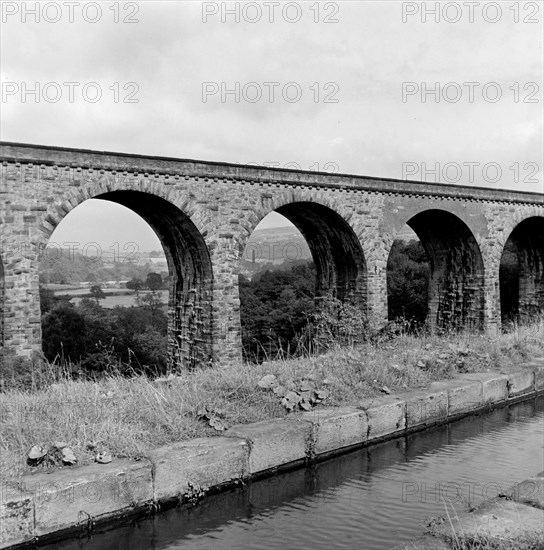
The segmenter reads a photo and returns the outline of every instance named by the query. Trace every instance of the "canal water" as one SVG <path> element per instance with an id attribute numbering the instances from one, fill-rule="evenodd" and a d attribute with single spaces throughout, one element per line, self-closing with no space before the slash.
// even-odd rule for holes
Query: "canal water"
<path id="1" fill-rule="evenodd" d="M 320 463 L 249 484 L 239 489 L 208 497 L 192 508 L 177 508 L 86 538 L 59 543 L 46 547 L 66 550 L 222 549 L 309 549 L 313 550 L 346 549 L 387 549 L 421 535 L 430 517 L 460 511 L 494 497 L 514 484 L 544 470 L 544 396 L 471 417 L 392 441 L 370 446 Z"/>

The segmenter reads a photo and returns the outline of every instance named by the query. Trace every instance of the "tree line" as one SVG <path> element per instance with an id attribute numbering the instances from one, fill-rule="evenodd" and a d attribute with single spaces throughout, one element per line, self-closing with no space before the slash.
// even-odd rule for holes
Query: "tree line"
<path id="1" fill-rule="evenodd" d="M 152 292 L 137 298 L 137 306 L 107 309 L 100 306 L 99 286 L 93 293 L 95 299 L 85 298 L 76 306 L 65 300 L 55 299 L 52 292 L 41 289 L 43 341 L 44 354 L 50 361 L 59 360 L 74 365 L 75 371 L 100 373 L 119 364 L 128 372 L 164 372 L 167 366 L 167 315 L 156 291 L 165 286 L 160 274 L 150 273 L 146 276 L 133 278 L 126 285 L 136 293 L 147 286 Z M 356 342 L 357 334 L 365 330 L 365 322 L 360 312 L 329 299 L 315 299 L 315 269 L 312 263 L 298 261 L 256 274 L 250 279 L 241 275 L 239 279 L 243 352 L 246 360 L 257 362 L 280 355 L 296 356 L 307 352 L 333 338 Z M 396 241 L 391 252 L 388 268 L 389 319 L 408 319 L 413 327 L 424 323 L 427 310 L 427 291 L 429 275 L 429 266 L 425 252 L 418 241 Z"/>
<path id="2" fill-rule="evenodd" d="M 90 298 L 83 298 L 77 306 L 64 299 L 52 298 L 49 292 L 42 289 L 42 346 L 45 357 L 50 361 L 60 362 L 76 374 L 99 374 L 109 370 L 123 371 L 127 373 L 160 373 L 165 371 L 167 364 L 166 348 L 167 316 L 164 312 L 159 298 L 155 295 L 153 300 L 144 300 L 136 307 L 117 307 L 110 309 L 101 307 L 98 302 Z"/>
<path id="3" fill-rule="evenodd" d="M 148 273 L 153 270 L 153 265 L 149 262 L 144 265 L 132 261 L 115 259 L 107 264 L 101 256 L 90 257 L 73 250 L 59 248 L 49 251 L 45 249 L 40 262 L 40 284 L 67 284 L 84 282 L 99 283 L 105 281 L 134 280 L 145 280 Z M 166 278 L 168 274 L 164 273 L 162 278 Z"/>

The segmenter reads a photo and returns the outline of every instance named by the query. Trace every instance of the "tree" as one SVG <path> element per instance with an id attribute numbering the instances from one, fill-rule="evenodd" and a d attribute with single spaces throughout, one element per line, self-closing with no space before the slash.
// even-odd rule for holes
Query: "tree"
<path id="1" fill-rule="evenodd" d="M 511 321 L 519 315 L 519 273 L 520 269 L 519 264 L 518 250 L 511 238 L 506 242 L 500 262 L 499 276 L 500 284 L 500 297 L 502 320 L 505 322 Z"/>
<path id="2" fill-rule="evenodd" d="M 418 241 L 412 240 L 407 243 L 398 239 L 393 244 L 388 261 L 387 270 L 388 310 L 390 320 L 401 318 L 414 322 L 418 325 L 422 325 L 426 320 L 428 306 L 427 302 L 430 273 L 429 262 L 422 244 Z"/>
<path id="3" fill-rule="evenodd" d="M 53 361 L 58 355 L 74 362 L 79 360 L 85 353 L 85 342 L 86 328 L 85 319 L 70 304 L 62 303 L 44 315 L 42 324 L 43 336 L 43 350 L 45 355 L 49 361 Z"/>
<path id="4" fill-rule="evenodd" d="M 99 281 L 98 276 L 93 272 L 89 272 L 86 276 L 86 281 L 95 283 Z"/>
<path id="5" fill-rule="evenodd" d="M 315 269 L 311 263 L 292 265 L 288 269 L 272 271 L 268 270 L 253 277 L 250 282 L 243 274 L 239 278 L 243 350 L 247 359 L 259 361 L 278 352 L 286 352 L 296 354 L 301 352 L 301 336 L 314 311 L 315 277 Z"/>
<path id="6" fill-rule="evenodd" d="M 152 272 L 147 275 L 146 284 L 146 286 L 152 291 L 154 292 L 163 288 L 163 283 L 161 275 L 157 273 Z"/>
<path id="7" fill-rule="evenodd" d="M 142 280 L 138 278 L 133 278 L 126 283 L 126 288 L 127 288 L 134 291 L 134 292 L 138 297 L 138 292 L 143 288 L 144 284 Z"/>
<path id="8" fill-rule="evenodd" d="M 99 300 L 106 298 L 106 296 L 103 291 L 100 285 L 93 285 L 90 289 L 90 293 L 92 297 L 96 300 L 97 305 L 99 304 Z"/>
<path id="9" fill-rule="evenodd" d="M 156 312 L 160 310 L 164 305 L 159 296 L 154 291 L 151 293 L 149 293 L 142 297 L 137 297 L 137 302 L 138 306 L 147 308 L 151 314 L 151 317 L 154 318 Z"/>
<path id="10" fill-rule="evenodd" d="M 88 258 L 78 252 L 68 249 L 46 248 L 42 253 L 40 260 L 40 270 L 43 276 L 43 281 L 51 283 L 73 283 L 85 281 L 90 272 L 97 274 L 103 267 L 103 261 L 99 258 Z"/>
<path id="11" fill-rule="evenodd" d="M 45 287 L 40 284 L 39 289 L 41 314 L 43 315 L 49 312 L 52 308 L 55 302 L 55 298 L 54 291 Z"/>

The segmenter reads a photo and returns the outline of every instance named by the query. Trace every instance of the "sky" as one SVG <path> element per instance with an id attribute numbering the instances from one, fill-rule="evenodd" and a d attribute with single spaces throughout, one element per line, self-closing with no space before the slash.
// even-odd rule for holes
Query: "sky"
<path id="1" fill-rule="evenodd" d="M 544 192 L 543 173 L 543 47 L 544 4 L 540 2 L 418 2 L 353 0 L 342 2 L 212 2 L 155 0 L 142 2 L 2 2 L 0 136 L 5 141 L 239 163 L 248 163 L 386 177 Z M 102 201 L 87 201 L 69 214 L 51 237 L 54 242 L 91 240 L 102 244 L 136 242 L 142 250 L 158 248 L 158 240 L 143 221 L 127 209 Z M 277 214 L 264 227 L 284 223 Z"/>

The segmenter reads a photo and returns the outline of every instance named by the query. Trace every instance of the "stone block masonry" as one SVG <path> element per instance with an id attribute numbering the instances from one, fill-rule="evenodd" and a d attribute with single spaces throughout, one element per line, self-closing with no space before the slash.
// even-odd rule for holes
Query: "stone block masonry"
<path id="1" fill-rule="evenodd" d="M 312 423 L 299 418 L 296 420 L 281 420 L 263 421 L 250 424 L 235 426 L 226 431 L 226 436 L 241 438 L 247 441 L 250 450 L 249 455 L 249 474 L 255 474 L 293 462 L 306 460 L 312 429 Z"/>
<path id="2" fill-rule="evenodd" d="M 489 404 L 501 402 L 508 398 L 509 394 L 508 377 L 507 375 L 496 376 L 496 374 L 488 373 L 469 373 L 461 375 L 462 379 L 479 382 L 482 387 L 482 398 L 484 403 Z"/>
<path id="3" fill-rule="evenodd" d="M 69 477 L 63 469 L 50 473 L 26 476 L 20 486 L 23 494 L 32 494 L 34 505 L 34 535 L 38 536 L 94 521 L 94 519 L 137 506 L 153 500 L 153 487 L 151 463 L 146 461 L 138 463 L 124 460 L 120 460 L 107 465 L 95 465 L 83 466 L 73 470 Z"/>
<path id="4" fill-rule="evenodd" d="M 302 419 L 311 423 L 312 427 L 311 435 L 305 453 L 310 457 L 321 455 L 343 448 L 362 444 L 368 440 L 368 421 L 366 411 L 349 407 L 339 408 L 317 408 L 301 415 Z"/>
<path id="5" fill-rule="evenodd" d="M 433 388 L 375 399 L 365 399 L 358 407 L 318 408 L 308 413 L 294 413 L 286 418 L 234 426 L 226 431 L 223 436 L 182 441 L 153 450 L 141 461 L 117 460 L 108 465 L 97 464 L 57 470 L 52 473 L 25 476 L 20 483 L 3 483 L 0 498 L 0 549 L 46 537 L 62 537 L 95 524 L 131 514 L 144 514 L 164 503 L 181 502 L 200 498 L 210 489 L 217 491 L 255 478 L 275 474 L 279 469 L 290 468 L 360 446 L 405 435 L 433 424 L 446 423 L 464 414 L 486 409 L 492 404 L 504 404 L 537 395 L 534 375 L 544 369 L 543 360 L 529 365 L 522 365 L 517 373 L 507 376 L 496 374 L 463 375 L 458 379 L 436 383 Z M 539 478 L 512 488 L 513 496 L 523 505 L 542 506 L 542 483 Z M 510 508 L 502 510 L 507 526 L 519 509 L 509 503 Z M 533 511 L 534 518 L 542 517 Z"/>
<path id="6" fill-rule="evenodd" d="M 513 547 L 527 547 L 521 541 L 526 537 L 532 537 L 535 542 L 542 538 L 544 522 L 543 490 L 544 486 L 544 471 L 535 477 L 525 480 L 511 488 L 503 495 L 491 500 L 486 501 L 471 512 L 457 513 L 447 521 L 431 528 L 428 534 L 420 537 L 407 544 L 396 547 L 393 550 L 404 550 L 408 548 L 415 550 L 451 550 L 453 541 L 466 537 L 483 540 L 487 547 L 493 548 L 497 542 L 503 548 L 512 543 Z"/>
<path id="7" fill-rule="evenodd" d="M 35 522 L 34 515 L 35 503 L 33 494 L 22 491 L 20 487 L 7 483 L 2 483 L 1 489 L 0 514 L 0 547 L 3 548 L 34 539 Z"/>
<path id="8" fill-rule="evenodd" d="M 402 432 L 406 427 L 406 401 L 395 397 L 385 397 L 366 401 L 361 406 L 367 415 L 368 421 L 368 439 L 373 440 L 382 438 L 398 432 Z"/>
<path id="9" fill-rule="evenodd" d="M 408 429 L 423 425 L 433 424 L 447 417 L 449 412 L 448 401 L 448 392 L 444 389 L 434 389 L 432 387 L 427 390 L 421 390 L 417 392 L 407 401 L 406 408 L 406 428 Z"/>
<path id="10" fill-rule="evenodd" d="M 0 142 L 0 362 L 41 353 L 41 335 L 38 274 L 40 253 L 63 218 L 86 199 L 99 198 L 122 204 L 141 216 L 158 234 L 169 262 L 171 278 L 168 339 L 170 366 L 179 369 L 211 364 L 219 366 L 242 360 L 238 275 L 242 254 L 251 232 L 266 215 L 275 211 L 289 219 L 307 239 L 316 268 L 317 296 L 328 293 L 357 307 L 376 329 L 387 321 L 387 263 L 392 244 L 406 223 L 416 232 L 427 251 L 432 268 L 427 322 L 431 328 L 498 331 L 501 323 L 501 258 L 506 245 L 518 254 L 517 298 L 507 306 L 524 317 L 544 311 L 544 194 L 520 192 L 280 169 Z"/>
<path id="11" fill-rule="evenodd" d="M 535 378 L 535 372 L 531 369 L 527 369 L 520 372 L 514 373 L 508 376 L 508 381 L 509 395 L 514 396 L 519 395 L 530 392 L 534 390 Z"/>
<path id="12" fill-rule="evenodd" d="M 250 449 L 247 440 L 224 437 L 215 438 L 199 438 L 160 448 L 150 453 L 149 458 L 153 465 L 153 476 L 154 484 L 153 499 L 158 502 L 174 498 L 182 498 L 192 486 L 195 491 L 248 477 L 249 472 L 249 457 Z"/>

